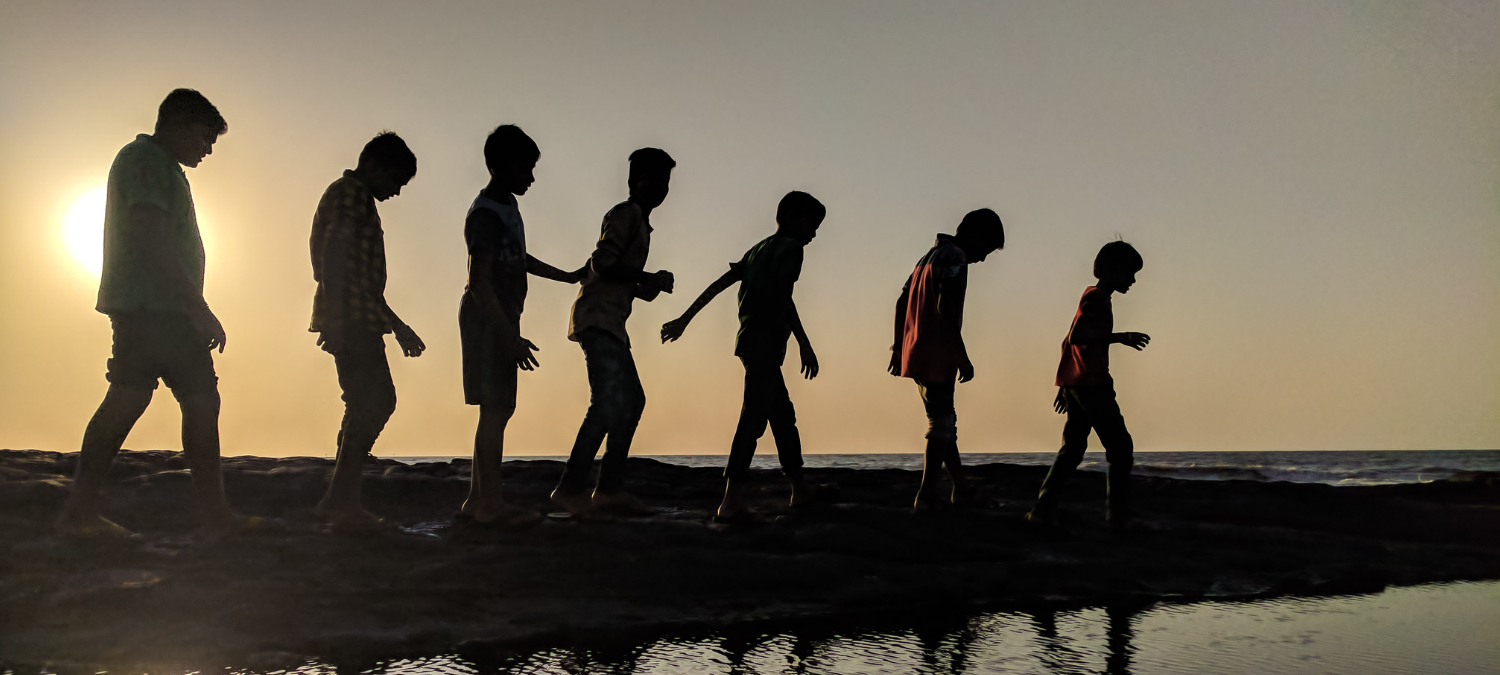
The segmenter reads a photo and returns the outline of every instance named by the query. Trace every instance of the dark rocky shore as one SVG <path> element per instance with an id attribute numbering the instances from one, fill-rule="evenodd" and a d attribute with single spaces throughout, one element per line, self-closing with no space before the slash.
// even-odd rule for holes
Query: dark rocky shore
<path id="1" fill-rule="evenodd" d="M 0 451 L 0 664 L 50 664 L 54 667 L 127 664 L 135 668 L 286 667 L 306 656 L 342 663 L 456 651 L 481 654 L 553 643 L 628 640 L 668 630 L 698 630 L 760 622 L 967 609 L 1374 591 L 1390 584 L 1500 578 L 1500 475 L 1479 474 L 1437 483 L 1368 487 L 1137 478 L 1140 529 L 1118 534 L 1105 529 L 1102 518 L 1103 475 L 1083 472 L 1070 488 L 1065 533 L 1039 533 L 1020 518 L 1046 469 L 1002 464 L 975 466 L 970 473 L 994 501 L 990 508 L 929 515 L 909 512 L 919 474 L 901 470 L 813 469 L 812 478 L 842 487 L 837 502 L 805 512 L 789 512 L 785 482 L 773 472 L 758 472 L 755 500 L 766 513 L 781 516 L 769 524 L 725 529 L 707 525 L 722 488 L 719 472 L 631 459 L 630 488 L 662 513 L 648 518 L 586 523 L 552 518 L 520 531 L 450 523 L 467 490 L 468 462 L 414 465 L 378 459 L 367 469 L 366 504 L 401 526 L 376 532 L 330 532 L 310 514 L 332 464 L 328 459 L 236 457 L 224 460 L 231 502 L 248 514 L 281 518 L 278 527 L 215 542 L 197 537 L 188 474 L 178 452 L 122 452 L 105 495 L 106 515 L 145 536 L 137 542 L 76 541 L 55 536 L 50 525 L 64 500 L 76 455 L 38 451 Z M 542 511 L 562 464 L 554 461 L 508 462 L 507 489 L 514 502 Z"/>

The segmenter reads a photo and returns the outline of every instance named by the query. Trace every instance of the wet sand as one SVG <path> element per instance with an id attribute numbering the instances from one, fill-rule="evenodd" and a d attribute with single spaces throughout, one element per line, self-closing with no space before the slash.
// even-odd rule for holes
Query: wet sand
<path id="1" fill-rule="evenodd" d="M 707 524 L 723 485 L 718 471 L 631 459 L 629 488 L 662 512 L 652 517 L 591 524 L 553 518 L 519 531 L 450 523 L 467 490 L 468 462 L 414 465 L 376 459 L 366 468 L 366 504 L 401 527 L 360 533 L 331 532 L 311 515 L 332 464 L 324 458 L 226 458 L 226 481 L 232 502 L 246 513 L 282 519 L 279 527 L 216 542 L 196 536 L 190 481 L 178 452 L 122 452 L 105 493 L 106 515 L 145 536 L 130 542 L 74 541 L 54 536 L 50 524 L 65 496 L 75 454 L 0 450 L 0 663 L 107 666 L 160 669 L 230 665 L 264 670 L 294 665 L 304 657 L 347 663 L 412 655 L 501 652 L 552 643 L 631 641 L 666 630 L 953 610 L 1374 591 L 1392 584 L 1500 578 L 1500 475 L 1478 473 L 1435 483 L 1365 487 L 1137 478 L 1140 529 L 1116 534 L 1103 526 L 1103 474 L 1081 473 L 1069 488 L 1064 534 L 1037 533 L 1020 519 L 1046 469 L 1002 464 L 974 466 L 970 475 L 996 503 L 983 510 L 913 515 L 907 506 L 920 474 L 898 469 L 814 469 L 810 476 L 842 488 L 835 503 L 801 513 L 786 509 L 787 485 L 775 472 L 756 471 L 753 500 L 774 522 L 726 529 Z M 556 461 L 507 462 L 507 489 L 514 502 L 542 512 L 562 464 Z"/>

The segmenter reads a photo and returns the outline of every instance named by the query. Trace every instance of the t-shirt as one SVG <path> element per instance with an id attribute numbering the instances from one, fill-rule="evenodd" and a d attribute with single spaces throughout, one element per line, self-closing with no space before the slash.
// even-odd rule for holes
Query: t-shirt
<path id="1" fill-rule="evenodd" d="M 780 365 L 784 360 L 790 329 L 788 315 L 792 305 L 792 290 L 799 277 L 804 255 L 802 242 L 781 234 L 776 234 L 763 240 L 748 250 L 739 263 L 743 272 L 738 294 L 738 312 L 740 327 L 736 337 L 736 355 L 747 361 Z"/>
<path id="2" fill-rule="evenodd" d="M 141 312 L 171 312 L 186 313 L 195 308 L 196 298 L 184 297 L 168 280 L 131 227 L 129 212 L 134 205 L 155 206 L 165 212 L 164 237 L 170 253 L 180 264 L 198 295 L 202 294 L 205 264 L 205 255 L 188 181 L 179 163 L 148 135 L 142 133 L 118 152 L 108 175 L 103 237 L 103 263 L 96 310 L 106 314 Z"/>
<path id="3" fill-rule="evenodd" d="M 490 282 L 502 311 L 518 327 L 528 289 L 526 240 L 523 221 L 514 200 L 509 204 L 499 202 L 481 193 L 473 202 L 466 218 L 464 233 L 472 271 L 472 260 L 479 255 L 490 256 L 492 263 Z M 464 303 L 473 302 L 471 288 L 466 286 Z"/>
<path id="4" fill-rule="evenodd" d="M 387 267 L 382 225 L 373 195 L 353 170 L 346 170 L 341 177 L 329 185 L 320 200 L 314 215 L 309 242 L 314 279 L 317 283 L 309 331 L 316 332 L 343 327 L 353 327 L 381 334 L 390 333 L 396 321 L 383 296 L 387 281 Z M 332 242 L 343 244 L 342 298 L 331 297 L 328 288 L 329 279 L 325 272 L 328 260 L 325 254 Z"/>
<path id="5" fill-rule="evenodd" d="M 902 346 L 900 375 L 922 382 L 940 383 L 955 381 L 962 356 L 960 349 L 963 304 L 967 285 L 967 256 L 951 235 L 939 234 L 934 245 L 917 263 L 903 290 L 907 297 Z M 945 308 L 958 316 L 945 317 L 941 311 Z"/>
<path id="6" fill-rule="evenodd" d="M 589 327 L 602 329 L 629 345 L 626 322 L 632 312 L 633 302 L 638 292 L 638 279 L 643 272 L 649 251 L 652 227 L 639 205 L 626 201 L 615 206 L 604 217 L 598 242 L 589 262 L 589 272 L 583 283 L 570 315 L 569 339 L 576 341 L 579 333 Z"/>
<path id="7" fill-rule="evenodd" d="M 1108 369 L 1108 337 L 1113 333 L 1113 322 L 1111 292 L 1091 286 L 1085 290 L 1069 332 L 1062 344 L 1062 356 L 1056 379 L 1057 386 L 1113 385 L 1113 381 Z M 1075 335 L 1082 339 L 1086 336 L 1092 336 L 1098 341 L 1091 344 L 1074 344 Z"/>

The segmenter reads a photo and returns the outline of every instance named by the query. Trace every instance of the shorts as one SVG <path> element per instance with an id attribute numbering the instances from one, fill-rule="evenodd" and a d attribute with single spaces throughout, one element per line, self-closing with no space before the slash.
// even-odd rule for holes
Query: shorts
<path id="1" fill-rule="evenodd" d="M 498 331 L 480 317 L 478 308 L 471 306 L 466 297 L 460 311 L 460 330 L 464 395 L 466 404 L 515 409 L 517 400 L 518 367 L 514 358 L 508 357 Z"/>
<path id="2" fill-rule="evenodd" d="M 187 315 L 167 312 L 142 312 L 138 313 L 118 313 L 110 316 L 113 332 L 112 356 L 107 363 L 106 379 L 114 386 L 154 391 L 161 380 L 179 401 L 190 395 L 217 392 L 217 377 L 207 339 L 195 329 Z"/>

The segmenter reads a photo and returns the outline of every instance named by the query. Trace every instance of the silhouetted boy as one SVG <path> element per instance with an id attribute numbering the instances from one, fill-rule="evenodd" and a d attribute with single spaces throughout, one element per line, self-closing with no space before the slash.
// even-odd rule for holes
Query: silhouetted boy
<path id="1" fill-rule="evenodd" d="M 777 232 L 753 246 L 731 269 L 711 284 L 679 318 L 662 325 L 662 342 L 677 340 L 697 313 L 722 291 L 736 282 L 740 283 L 738 298 L 740 328 L 736 338 L 735 352 L 745 367 L 744 399 L 725 472 L 727 491 L 714 519 L 719 522 L 741 522 L 753 519 L 743 501 L 744 488 L 757 443 L 769 423 L 776 442 L 781 468 L 792 484 L 792 506 L 801 506 L 815 500 L 815 489 L 805 481 L 800 436 L 796 426 L 795 411 L 783 379 L 782 370 L 788 338 L 794 334 L 799 344 L 803 375 L 812 380 L 818 373 L 818 361 L 800 321 L 792 296 L 803 263 L 803 248 L 811 242 L 826 214 L 826 208 L 808 193 L 793 191 L 782 198 L 776 214 Z"/>
<path id="2" fill-rule="evenodd" d="M 392 132 L 383 132 L 365 145 L 354 170 L 347 170 L 325 190 L 313 219 L 310 246 L 314 279 L 318 282 L 309 331 L 319 333 L 318 344 L 334 357 L 345 410 L 338 438 L 337 458 L 332 480 L 316 510 L 333 524 L 358 526 L 379 524 L 380 519 L 362 508 L 360 492 L 363 462 L 396 407 L 396 393 L 385 351 L 384 334 L 393 333 L 405 357 L 419 357 L 426 348 L 416 333 L 397 316 L 383 298 L 387 277 L 383 231 L 375 203 L 396 196 L 416 173 L 416 159 L 403 140 Z"/>
<path id="3" fill-rule="evenodd" d="M 979 209 L 966 214 L 953 235 L 939 234 L 933 247 L 920 259 L 906 283 L 895 307 L 895 338 L 888 372 L 916 381 L 929 423 L 924 459 L 924 471 L 913 508 L 920 510 L 935 509 L 942 503 L 935 494 L 938 470 L 945 467 L 953 486 L 950 502 L 959 506 L 972 501 L 973 494 L 962 475 L 956 428 L 955 383 L 972 381 L 975 373 L 961 333 L 967 281 L 967 265 L 984 261 L 989 253 L 1004 247 L 1004 232 L 1001 220 L 991 209 Z"/>
<path id="4" fill-rule="evenodd" d="M 645 406 L 645 395 L 632 357 L 626 325 L 635 297 L 652 302 L 660 292 L 673 292 L 673 276 L 669 271 L 644 272 L 651 236 L 650 212 L 665 200 L 675 162 L 666 152 L 656 148 L 643 148 L 629 155 L 629 199 L 613 207 L 604 217 L 601 235 L 588 264 L 588 272 L 571 312 L 569 339 L 579 342 L 584 352 L 592 398 L 560 482 L 551 497 L 554 503 L 573 514 L 587 514 L 595 507 L 635 514 L 650 513 L 639 499 L 623 491 L 624 467 L 634 433 Z M 595 455 L 607 435 L 608 441 L 591 502 L 587 486 Z"/>
<path id="5" fill-rule="evenodd" d="M 226 333 L 203 297 L 205 256 L 188 181 L 180 165 L 196 168 L 228 126 L 218 110 L 196 90 L 176 89 L 160 105 L 153 135 L 141 134 L 119 151 L 108 175 L 103 248 L 103 265 L 96 310 L 109 316 L 113 332 L 112 356 L 107 365 L 108 392 L 85 430 L 71 497 L 56 525 L 62 533 L 83 536 L 131 536 L 129 531 L 99 515 L 98 495 L 107 472 L 133 425 L 148 407 L 159 380 L 166 382 L 182 411 L 182 443 L 207 531 L 221 535 L 253 522 L 228 507 L 222 483 L 218 422 L 220 399 L 211 351 L 224 349 Z"/>
<path id="6" fill-rule="evenodd" d="M 1142 257 L 1129 243 L 1116 241 L 1105 245 L 1096 256 L 1093 272 L 1099 283 L 1085 290 L 1069 332 L 1062 345 L 1062 356 L 1056 379 L 1059 391 L 1054 402 L 1055 411 L 1067 414 L 1061 449 L 1042 485 L 1035 504 L 1027 519 L 1044 524 L 1054 521 L 1059 493 L 1084 456 L 1090 429 L 1098 434 L 1109 464 L 1107 479 L 1107 517 L 1112 526 L 1124 526 L 1130 515 L 1129 487 L 1133 461 L 1133 442 L 1120 412 L 1109 368 L 1108 350 L 1111 343 L 1119 343 L 1141 350 L 1151 341 L 1147 334 L 1134 332 L 1113 333 L 1112 292 L 1126 293 L 1135 282 L 1135 274 L 1144 267 Z"/>
<path id="7" fill-rule="evenodd" d="M 491 179 L 469 208 L 464 230 L 469 257 L 469 280 L 462 299 L 459 317 L 463 364 L 465 403 L 481 407 L 475 438 L 470 493 L 459 513 L 481 523 L 520 524 L 538 519 L 537 514 L 504 503 L 501 476 L 504 431 L 516 408 L 518 369 L 530 371 L 540 365 L 534 355 L 535 345 L 520 335 L 519 325 L 528 289 L 527 273 L 565 283 L 578 283 L 582 272 L 563 272 L 527 254 L 525 230 L 515 197 L 525 194 L 534 181 L 533 171 L 540 155 L 539 146 L 516 125 L 503 125 L 494 130 L 484 144 L 484 157 Z"/>

